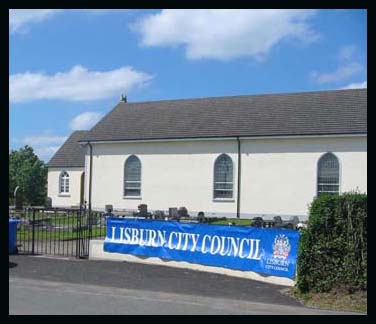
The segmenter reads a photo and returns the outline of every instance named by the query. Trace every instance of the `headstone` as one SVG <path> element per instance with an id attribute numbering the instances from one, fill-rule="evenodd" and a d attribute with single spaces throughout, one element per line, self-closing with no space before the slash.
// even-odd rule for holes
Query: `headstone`
<path id="1" fill-rule="evenodd" d="M 283 222 L 281 216 L 274 216 L 273 219 L 274 223 L 274 227 L 275 227 L 279 228 L 283 226 Z"/>
<path id="2" fill-rule="evenodd" d="M 199 222 L 200 223 L 204 223 L 205 221 L 205 215 L 203 211 L 200 211 L 197 216 L 197 218 Z"/>
<path id="3" fill-rule="evenodd" d="M 163 219 L 165 218 L 165 214 L 163 210 L 156 210 L 154 213 L 154 218 L 157 219 Z"/>
<path id="4" fill-rule="evenodd" d="M 290 222 L 295 226 L 300 222 L 299 217 L 297 216 L 293 216 L 290 218 Z"/>
<path id="5" fill-rule="evenodd" d="M 172 218 L 177 218 L 178 214 L 178 209 L 175 207 L 171 208 L 169 208 L 169 217 Z"/>
<path id="6" fill-rule="evenodd" d="M 178 216 L 181 217 L 188 217 L 189 215 L 188 216 L 188 211 L 186 207 L 180 207 L 178 210 Z"/>
<path id="7" fill-rule="evenodd" d="M 49 197 L 47 197 L 45 205 L 46 208 L 52 208 L 52 199 Z"/>
<path id="8" fill-rule="evenodd" d="M 254 217 L 252 220 L 252 226 L 257 227 L 264 227 L 264 219 L 263 221 L 262 217 Z"/>
<path id="9" fill-rule="evenodd" d="M 14 192 L 15 204 L 15 210 L 21 210 L 23 209 L 22 200 L 22 195 L 21 190 L 19 186 L 17 186 Z"/>
<path id="10" fill-rule="evenodd" d="M 147 210 L 147 204 L 140 204 L 138 207 L 139 211 L 139 216 L 141 217 L 145 217 L 145 219 L 148 215 Z"/>
<path id="11" fill-rule="evenodd" d="M 111 214 L 113 210 L 113 205 L 109 204 L 105 205 L 105 208 L 106 214 Z"/>

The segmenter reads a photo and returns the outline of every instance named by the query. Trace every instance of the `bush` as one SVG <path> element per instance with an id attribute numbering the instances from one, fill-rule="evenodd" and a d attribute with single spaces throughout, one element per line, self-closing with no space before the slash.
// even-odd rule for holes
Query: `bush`
<path id="1" fill-rule="evenodd" d="M 297 287 L 300 292 L 326 292 L 334 289 L 351 291 L 367 289 L 367 195 L 354 192 L 338 195 L 322 195 L 314 200 L 310 206 L 308 228 L 302 230 L 297 265 Z"/>

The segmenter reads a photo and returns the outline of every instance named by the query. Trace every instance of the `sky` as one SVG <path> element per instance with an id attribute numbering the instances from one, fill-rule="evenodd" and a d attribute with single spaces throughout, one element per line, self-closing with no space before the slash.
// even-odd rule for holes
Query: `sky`
<path id="1" fill-rule="evenodd" d="M 147 10 L 129 9 L 9 9 L 9 149 L 14 150 L 29 144 L 41 159 L 47 162 L 74 130 L 89 130 L 118 103 L 122 94 L 126 94 L 129 102 L 153 101 L 157 100 L 310 91 L 367 87 L 367 10 L 333 9 L 320 10 L 286 9 L 181 9 Z"/>

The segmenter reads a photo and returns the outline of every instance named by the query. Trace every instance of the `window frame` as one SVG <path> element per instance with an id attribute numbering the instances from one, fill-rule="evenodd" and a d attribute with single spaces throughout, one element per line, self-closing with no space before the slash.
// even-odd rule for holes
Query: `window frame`
<path id="1" fill-rule="evenodd" d="M 342 171 L 341 162 L 337 155 L 330 151 L 329 151 L 322 154 L 317 161 L 316 166 L 316 186 L 315 190 L 316 194 L 316 197 L 319 197 L 320 194 L 326 194 L 324 193 L 331 194 L 341 194 Z M 320 191 L 319 193 L 319 165 L 322 158 L 328 154 L 329 154 L 336 158 L 338 165 L 338 192 L 332 191 L 333 192 L 327 191 Z M 320 185 L 324 185 L 326 184 L 322 184 Z"/>
<path id="2" fill-rule="evenodd" d="M 71 189 L 70 178 L 69 172 L 66 170 L 62 170 L 60 173 L 59 177 L 59 181 L 58 188 L 59 196 L 70 196 L 71 191 L 69 190 Z M 64 183 L 63 186 L 62 186 L 62 182 L 64 179 Z M 63 177 L 66 173 L 67 176 L 63 178 Z M 64 190 L 62 192 L 61 188 L 63 187 Z M 68 189 L 66 192 L 66 188 L 68 187 Z"/>
<path id="3" fill-rule="evenodd" d="M 127 157 L 123 165 L 123 183 L 122 190 L 123 190 L 122 194 L 124 199 L 141 199 L 142 197 L 142 164 L 140 159 L 137 155 L 133 154 Z M 132 157 L 138 158 L 137 159 L 140 164 L 140 180 L 138 181 L 127 181 L 126 178 L 126 165 L 129 160 Z M 139 189 L 139 195 L 137 196 L 130 196 L 125 194 L 126 192 L 126 182 L 131 183 L 139 183 L 139 188 L 135 188 L 138 189 Z M 128 190 L 132 188 L 132 187 L 128 188 Z"/>
<path id="4" fill-rule="evenodd" d="M 234 202 L 235 200 L 235 193 L 234 195 L 235 189 L 235 165 L 233 160 L 231 156 L 225 153 L 220 153 L 215 159 L 213 165 L 213 171 L 212 192 L 212 198 L 214 202 Z M 231 161 L 232 165 L 232 188 L 231 190 L 227 189 L 223 189 L 222 191 L 228 191 L 232 191 L 232 196 L 230 197 L 215 197 L 215 192 L 220 190 L 216 190 L 216 183 L 223 183 L 221 182 L 214 181 L 216 180 L 215 174 L 216 176 L 216 164 L 218 160 L 221 156 L 225 156 Z M 225 184 L 230 182 L 223 182 Z"/>

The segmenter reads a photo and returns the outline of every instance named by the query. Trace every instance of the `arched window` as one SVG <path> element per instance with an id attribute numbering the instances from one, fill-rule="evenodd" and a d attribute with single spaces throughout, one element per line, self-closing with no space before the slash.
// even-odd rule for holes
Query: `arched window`
<path id="1" fill-rule="evenodd" d="M 318 196 L 324 193 L 328 193 L 339 194 L 339 162 L 337 158 L 334 154 L 330 153 L 326 153 L 320 158 L 318 162 L 317 181 L 317 194 Z"/>
<path id="2" fill-rule="evenodd" d="M 214 198 L 233 198 L 233 163 L 230 157 L 225 154 L 221 154 L 216 160 L 214 166 Z"/>
<path id="3" fill-rule="evenodd" d="M 59 192 L 62 193 L 69 193 L 69 175 L 66 171 L 62 171 L 60 175 L 60 179 Z"/>
<path id="4" fill-rule="evenodd" d="M 124 197 L 137 197 L 141 196 L 141 163 L 138 157 L 131 155 L 126 161 L 124 168 Z"/>

